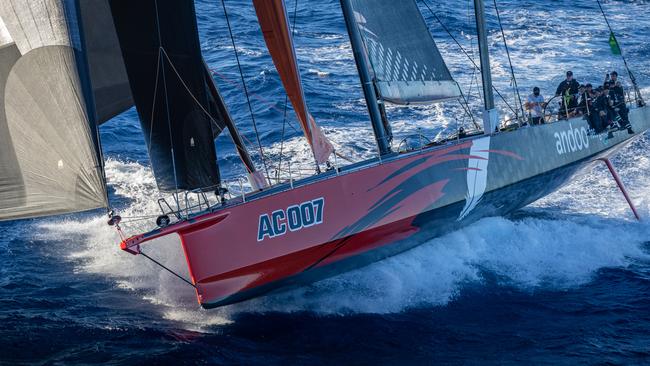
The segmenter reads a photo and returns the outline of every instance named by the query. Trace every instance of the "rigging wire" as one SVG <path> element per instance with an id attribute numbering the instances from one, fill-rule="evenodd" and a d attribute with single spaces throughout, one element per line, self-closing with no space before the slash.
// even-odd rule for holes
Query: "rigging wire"
<path id="1" fill-rule="evenodd" d="M 627 61 L 623 53 L 622 48 L 618 42 L 618 41 L 614 35 L 614 40 L 620 52 L 620 55 L 624 63 L 624 65 L 627 71 L 634 88 L 637 100 L 637 104 L 644 107 L 645 103 L 641 94 L 635 77 L 628 65 Z M 615 35 L 602 6 L 600 0 L 596 0 L 600 10 L 607 25 L 610 31 L 610 34 Z"/>
<path id="2" fill-rule="evenodd" d="M 171 152 L 172 162 L 172 166 L 174 174 L 174 181 L 175 187 L 174 198 L 176 202 L 178 211 L 180 212 L 180 202 L 178 196 L 178 180 L 176 166 L 176 158 L 175 158 L 173 138 L 171 123 L 171 118 L 169 108 L 169 102 L 167 88 L 165 68 L 163 63 L 162 72 L 163 88 L 165 99 L 165 104 L 168 128 L 170 138 Z M 159 47 L 159 53 L 161 53 L 163 49 L 162 42 L 162 38 L 160 30 L 160 20 L 158 6 L 158 2 L 159 1 L 155 0 L 154 5 L 155 6 L 157 34 Z M 159 55 L 159 61 L 163 62 L 162 61 Z"/>
<path id="3" fill-rule="evenodd" d="M 468 90 L 467 100 L 468 104 L 471 98 L 473 89 L 475 83 L 475 81 L 478 88 L 478 82 L 476 76 L 476 69 L 473 69 L 472 75 L 470 78 L 470 84 Z"/>
<path id="4" fill-rule="evenodd" d="M 280 113 L 284 113 L 284 111 L 277 108 L 272 102 L 256 93 L 250 92 L 250 95 L 254 98 L 268 106 L 268 108 L 276 111 Z M 210 71 L 224 81 L 243 91 L 243 89 L 240 84 L 233 81 L 223 74 L 214 69 L 210 69 Z M 296 133 L 301 134 L 302 132 L 294 125 L 290 119 L 287 119 L 287 125 Z M 354 163 L 355 161 L 351 158 L 343 155 L 335 151 L 334 153 L 339 157 L 349 162 Z M 241 137 L 249 144 L 254 144 L 244 135 Z"/>
<path id="5" fill-rule="evenodd" d="M 200 108 L 205 115 L 211 120 L 211 130 L 215 126 L 219 128 L 218 132 L 220 133 L 224 130 L 218 125 L 218 121 L 215 120 L 211 113 L 209 113 L 206 109 L 192 92 L 189 87 L 183 79 L 178 71 L 174 65 L 170 57 L 164 48 L 160 48 L 162 53 L 168 61 L 169 65 L 176 75 L 178 79 L 186 90 L 188 94 L 193 100 Z M 211 131 L 214 133 L 214 130 Z"/>
<path id="6" fill-rule="evenodd" d="M 276 111 L 279 113 L 284 113 L 284 111 L 277 108 L 272 102 L 260 95 L 253 92 L 249 92 L 250 96 L 256 99 L 260 102 L 265 104 L 268 108 Z M 244 90 L 242 86 L 225 75 L 219 72 L 215 69 L 210 69 L 210 72 L 218 77 L 222 80 L 226 82 L 240 90 Z M 287 119 L 287 124 L 295 133 L 302 134 L 302 131 L 297 128 L 294 124 L 291 119 Z M 335 151 L 335 155 L 349 162 L 356 162 L 351 158 L 343 155 Z M 253 145 L 253 143 L 244 135 L 241 137 L 249 144 Z M 284 104 L 287 105 L 288 101 Z"/>
<path id="7" fill-rule="evenodd" d="M 462 89 L 459 86 L 459 90 L 462 101 L 458 100 L 461 107 L 466 114 L 470 119 L 472 123 L 477 130 L 481 130 L 479 125 L 476 121 L 469 107 L 469 103 Z M 430 29 L 429 32 L 431 32 Z"/>
<path id="8" fill-rule="evenodd" d="M 285 133 L 287 121 L 288 101 L 288 94 L 285 93 L 284 109 L 283 114 L 283 120 L 281 136 L 280 153 L 278 165 L 278 169 L 276 172 L 276 180 L 280 181 L 279 180 L 280 171 L 282 164 Z M 292 23 L 291 36 L 293 37 L 295 33 L 296 25 L 297 12 L 298 0 L 294 0 L 294 7 Z"/>
<path id="9" fill-rule="evenodd" d="M 477 89 L 478 98 L 482 100 L 481 89 L 479 86 L 478 75 L 477 71 L 480 71 L 476 68 L 472 68 L 472 75 L 470 78 L 470 83 L 468 93 L 467 102 L 469 103 L 471 99 L 474 85 L 476 85 Z M 466 5 L 466 21 L 468 25 L 470 23 L 473 15 L 472 6 L 472 0 L 467 0 Z M 470 36 L 470 44 L 471 58 L 474 59 L 475 55 L 474 38 Z M 468 103 L 468 110 L 470 107 Z"/>
<path id="10" fill-rule="evenodd" d="M 468 94 L 468 101 L 470 100 L 474 86 L 476 86 L 477 90 L 478 99 L 480 100 L 484 99 L 481 93 L 480 83 L 478 79 L 479 78 L 480 70 L 475 67 L 474 66 L 470 80 L 470 84 Z M 472 17 L 474 16 L 472 0 L 467 0 L 466 5 L 466 23 L 470 24 Z M 471 54 L 469 57 L 473 60 L 475 57 L 475 38 L 469 36 L 469 40 L 470 44 L 469 47 Z"/>
<path id="11" fill-rule="evenodd" d="M 462 88 L 459 87 L 460 95 L 462 99 L 462 101 L 459 100 L 459 104 L 460 104 L 463 110 L 470 119 L 475 128 L 475 129 L 480 130 L 480 126 L 479 125 L 476 121 L 474 116 L 471 112 L 471 110 L 469 106 L 469 102 L 462 89 Z M 471 92 L 471 87 L 470 90 Z"/>
<path id="12" fill-rule="evenodd" d="M 235 40 L 226 7 L 225 0 L 221 0 L 222 5 L 226 22 L 228 27 L 229 33 L 234 51 L 235 56 L 241 79 L 243 85 L 248 107 L 251 115 L 251 119 L 259 148 L 260 154 L 261 159 L 264 167 L 269 185 L 272 185 L 270 178 L 268 166 L 266 160 L 262 146 L 253 110 L 244 76 L 242 67 L 240 62 Z"/>
<path id="13" fill-rule="evenodd" d="M 461 51 L 470 61 L 477 70 L 480 70 L 480 67 L 476 63 L 473 58 L 469 55 L 465 49 L 451 32 L 444 24 L 438 16 L 426 2 L 426 0 L 420 0 L 425 6 L 436 20 L 455 43 Z M 497 94 L 508 108 L 515 114 L 517 113 L 513 107 L 509 104 L 505 98 L 493 84 L 492 88 Z"/>
<path id="14" fill-rule="evenodd" d="M 143 256 L 151 261 L 165 270 L 183 281 L 196 289 L 196 285 L 195 285 L 191 282 L 177 273 L 167 267 L 155 259 L 151 257 L 146 254 L 140 249 L 139 254 Z"/>
<path id="15" fill-rule="evenodd" d="M 465 96 L 461 88 L 459 88 L 460 93 L 462 100 L 461 102 L 459 99 L 459 103 L 466 114 L 470 119 L 472 123 L 477 130 L 481 130 L 479 125 L 476 121 L 474 116 L 471 112 L 469 105 L 468 99 Z"/>
<path id="16" fill-rule="evenodd" d="M 499 23 L 500 31 L 502 36 L 505 49 L 509 64 L 512 80 L 514 87 L 515 91 L 516 101 L 518 100 L 521 109 L 522 115 L 522 119 L 525 115 L 525 110 L 524 112 L 522 101 L 517 82 L 512 62 L 504 30 L 501 19 L 500 14 L 497 3 L 497 0 L 493 0 L 498 22 Z M 515 113 L 515 118 L 518 119 L 517 113 Z"/>
<path id="17" fill-rule="evenodd" d="M 240 90 L 244 90 L 239 83 L 235 82 L 227 77 L 227 76 L 221 73 L 214 69 L 209 69 L 212 74 L 217 76 L 226 82 Z M 250 95 L 262 103 L 266 104 L 268 108 L 282 113 L 283 112 L 273 105 L 272 102 L 257 94 L 250 91 Z M 244 135 L 240 136 L 246 141 L 244 142 L 250 145 L 255 145 L 249 138 Z M 295 132 L 299 132 L 296 127 L 289 123 L 289 125 Z"/>

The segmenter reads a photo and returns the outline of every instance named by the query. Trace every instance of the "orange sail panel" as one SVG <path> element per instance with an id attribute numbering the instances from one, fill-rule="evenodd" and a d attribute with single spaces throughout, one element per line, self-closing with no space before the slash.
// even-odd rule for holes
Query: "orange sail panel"
<path id="1" fill-rule="evenodd" d="M 253 0 L 260 26 L 268 49 L 285 89 L 314 153 L 316 160 L 320 163 L 325 163 L 333 151 L 333 147 L 309 113 L 305 100 L 296 56 L 294 50 L 292 38 L 287 15 L 283 0 Z"/>

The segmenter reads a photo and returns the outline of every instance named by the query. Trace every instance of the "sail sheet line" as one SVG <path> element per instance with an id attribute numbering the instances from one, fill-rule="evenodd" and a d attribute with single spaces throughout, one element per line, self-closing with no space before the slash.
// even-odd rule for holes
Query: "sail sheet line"
<path id="1" fill-rule="evenodd" d="M 269 109 L 274 110 L 279 113 L 284 113 L 284 111 L 279 109 L 268 100 L 260 95 L 253 92 L 249 92 L 249 94 L 260 102 L 265 104 Z M 231 85 L 243 91 L 243 89 L 241 85 L 223 74 L 214 69 L 210 69 L 210 72 Z M 288 120 L 288 125 L 294 132 L 302 134 L 303 132 L 290 121 L 292 120 Z M 249 138 L 242 134 L 241 136 L 249 146 L 255 146 L 255 143 L 250 140 Z M 289 107 L 288 100 L 285 104 L 285 108 Z M 286 99 L 289 97 L 285 95 Z"/>
<path id="2" fill-rule="evenodd" d="M 499 9 L 497 4 L 497 0 L 493 0 L 495 10 L 502 38 L 503 38 L 503 43 L 505 48 L 508 61 L 513 84 L 515 93 L 515 106 L 518 100 L 521 113 L 521 118 L 525 118 L 526 114 L 524 110 L 524 107 L 520 93 L 513 65 L 508 46 L 506 37 L 502 23 Z M 517 112 L 514 117 L 517 118 Z"/>
<path id="3" fill-rule="evenodd" d="M 176 156 L 174 152 L 174 140 L 172 130 L 171 116 L 170 114 L 168 93 L 165 69 L 163 66 L 162 71 L 163 90 L 165 98 L 165 107 L 170 141 L 171 153 L 171 158 L 174 178 L 175 190 L 174 198 L 179 212 L 181 211 L 180 204 L 177 193 L 179 189 L 178 178 L 176 164 Z M 160 19 L 158 5 L 158 0 L 154 0 L 154 5 L 156 18 L 155 22 L 157 30 L 159 53 L 162 52 L 162 37 L 160 29 Z"/>
<path id="4" fill-rule="evenodd" d="M 226 77 L 226 76 L 214 69 L 209 69 L 209 72 L 213 75 L 217 75 L 223 80 L 239 89 L 243 91 L 243 88 L 236 82 Z M 273 109 L 276 108 L 267 101 L 257 94 L 253 93 L 250 93 L 253 97 L 269 105 L 269 108 Z M 244 135 L 240 135 L 245 142 L 249 146 L 245 146 L 246 149 L 250 150 L 250 146 L 255 146 L 255 143 L 250 140 L 249 138 Z M 236 146 L 240 151 L 244 152 L 244 150 Z"/>
<path id="5" fill-rule="evenodd" d="M 158 55 L 156 71 L 154 89 L 152 101 L 152 106 L 150 110 L 155 111 L 156 102 L 157 98 L 158 87 L 160 71 L 161 55 L 160 50 Z M 149 141 L 147 145 L 150 154 L 150 147 L 152 142 L 153 132 L 154 119 L 155 115 L 153 112 L 151 115 L 150 122 Z"/>
<path id="6" fill-rule="evenodd" d="M 475 71 L 481 72 L 480 66 L 478 65 L 474 59 L 460 43 L 438 16 L 438 13 L 433 11 L 433 10 L 427 2 L 426 0 L 420 0 L 421 3 L 427 8 L 430 13 L 454 42 L 474 67 Z M 502 101 L 510 111 L 514 114 L 516 114 L 515 109 L 509 104 L 507 100 L 499 90 L 493 84 L 492 88 L 495 93 L 499 96 Z M 472 85 L 470 83 L 470 93 L 468 93 L 471 97 L 471 89 Z M 479 88 L 478 94 L 481 95 L 480 86 Z M 475 73 L 471 82 L 473 83 Z M 470 16 L 468 13 L 468 19 Z M 476 77 L 476 79 L 478 85 L 478 81 Z M 473 53 L 473 46 L 472 51 Z"/>
<path id="7" fill-rule="evenodd" d="M 622 51 L 621 46 L 614 34 L 613 28 L 611 26 L 604 10 L 600 1 L 601 0 L 596 0 L 602 15 L 610 32 L 610 38 L 612 38 L 615 44 L 618 49 L 618 53 L 621 57 L 630 79 L 634 88 L 636 101 L 638 106 L 642 107 L 646 104 L 644 100 L 640 90 L 635 76 L 629 66 L 626 58 Z"/>
<path id="8" fill-rule="evenodd" d="M 169 57 L 165 49 L 161 46 L 161 51 L 167 60 L 172 69 L 181 83 L 188 93 L 188 94 L 200 108 L 204 113 L 210 120 L 210 121 L 215 123 L 219 129 L 219 133 L 223 131 L 223 129 L 214 118 L 198 100 L 187 85 Z"/>

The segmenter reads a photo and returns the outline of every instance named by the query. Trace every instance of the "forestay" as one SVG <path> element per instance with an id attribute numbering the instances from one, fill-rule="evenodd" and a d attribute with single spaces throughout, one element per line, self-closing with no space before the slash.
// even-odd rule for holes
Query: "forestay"
<path id="1" fill-rule="evenodd" d="M 0 5 L 0 44 L 0 220 L 31 217 L 80 211 L 107 206 L 106 195 L 97 148 L 94 144 L 95 126 L 89 120 L 80 81 L 74 52 L 71 45 L 62 2 L 55 0 L 1 0 Z"/>
<path id="2" fill-rule="evenodd" d="M 434 41 L 414 0 L 349 0 L 355 12 L 355 20 L 361 32 L 366 48 L 366 53 L 369 59 L 377 88 L 382 99 L 397 104 L 425 103 L 460 97 L 460 89 L 452 77 Z"/>

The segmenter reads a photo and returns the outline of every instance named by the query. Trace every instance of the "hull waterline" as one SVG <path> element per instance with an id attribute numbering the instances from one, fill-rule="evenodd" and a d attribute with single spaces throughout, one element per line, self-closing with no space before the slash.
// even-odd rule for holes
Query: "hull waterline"
<path id="1" fill-rule="evenodd" d="M 274 290 L 291 288 L 354 269 L 410 249 L 431 239 L 467 225 L 483 217 L 507 214 L 555 191 L 599 157 L 610 155 L 640 135 L 618 130 L 611 139 L 605 135 L 589 135 L 586 120 L 575 119 L 536 127 L 521 128 L 515 131 L 465 139 L 449 145 L 431 147 L 415 152 L 396 155 L 377 161 L 323 174 L 290 187 L 281 187 L 249 197 L 246 202 L 233 202 L 219 209 L 161 229 L 125 240 L 121 248 L 137 253 L 139 245 L 161 236 L 176 234 L 180 237 L 199 302 L 206 309 L 246 300 Z M 646 107 L 633 109 L 629 116 L 636 132 L 643 132 L 650 128 L 650 111 Z"/>

